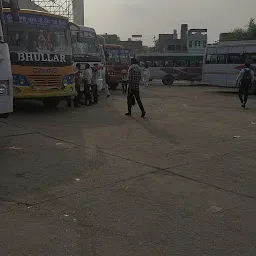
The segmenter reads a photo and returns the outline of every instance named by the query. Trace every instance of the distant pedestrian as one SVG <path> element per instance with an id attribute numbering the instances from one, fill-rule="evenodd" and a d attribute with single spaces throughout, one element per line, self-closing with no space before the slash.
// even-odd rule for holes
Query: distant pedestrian
<path id="1" fill-rule="evenodd" d="M 145 88 L 148 88 L 149 87 L 150 73 L 148 62 L 147 64 L 146 62 L 143 70 L 143 80 Z"/>
<path id="2" fill-rule="evenodd" d="M 92 70 L 92 80 L 91 87 L 93 98 L 93 103 L 96 104 L 98 103 L 98 93 L 97 80 L 99 77 L 99 67 L 97 63 L 93 65 Z"/>
<path id="3" fill-rule="evenodd" d="M 92 104 L 91 91 L 90 93 L 92 81 L 92 71 L 89 64 L 87 62 L 85 65 L 85 70 L 83 75 L 84 89 L 84 96 L 85 100 L 84 105 L 90 105 Z"/>
<path id="4" fill-rule="evenodd" d="M 106 76 L 106 69 L 103 65 L 101 69 L 102 78 L 103 88 L 108 98 L 110 95 L 110 94 L 107 81 Z"/>
<path id="5" fill-rule="evenodd" d="M 144 109 L 143 105 L 140 98 L 140 92 L 139 87 L 142 76 L 142 74 L 140 66 L 137 64 L 139 63 L 137 59 L 136 58 L 132 58 L 131 61 L 131 65 L 128 71 L 128 84 L 129 82 L 127 101 L 128 109 L 128 113 L 127 113 L 124 115 L 131 116 L 131 111 L 133 103 L 134 98 L 134 96 L 140 108 L 141 112 L 142 112 L 141 117 L 145 117 L 146 113 Z"/>
<path id="6" fill-rule="evenodd" d="M 121 75 L 122 89 L 122 91 L 123 89 L 122 94 L 126 94 L 127 93 L 128 79 L 128 66 L 125 66 L 127 67 L 123 67 L 125 68 L 121 70 Z"/>
<path id="7" fill-rule="evenodd" d="M 75 87 L 77 95 L 74 98 L 74 106 L 78 108 L 80 107 L 81 101 L 81 89 L 82 79 L 81 72 L 80 67 L 81 69 L 80 63 L 77 63 L 75 73 Z"/>
<path id="8" fill-rule="evenodd" d="M 239 85 L 239 98 L 242 104 L 242 107 L 245 108 L 247 101 L 250 87 L 251 87 L 254 81 L 254 72 L 251 70 L 250 65 L 251 64 L 247 63 L 245 64 L 245 68 L 242 69 L 239 74 L 236 81 L 237 81 L 237 85 Z"/>

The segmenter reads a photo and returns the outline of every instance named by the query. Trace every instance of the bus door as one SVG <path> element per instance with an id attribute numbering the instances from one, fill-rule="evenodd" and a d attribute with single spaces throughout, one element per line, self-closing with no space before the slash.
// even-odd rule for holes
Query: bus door
<path id="1" fill-rule="evenodd" d="M 244 47 L 242 46 L 231 46 L 229 47 L 228 48 L 227 58 L 226 73 L 227 74 L 226 85 L 228 87 L 235 87 L 236 85 L 236 79 L 240 71 L 240 70 L 244 65 Z"/>
<path id="2" fill-rule="evenodd" d="M 222 70 L 218 68 L 217 61 L 217 51 L 216 47 L 208 47 L 206 51 L 206 55 L 204 59 L 203 72 L 203 81 L 212 85 L 216 85 L 221 86 L 220 82 L 219 77 L 221 71 Z"/>

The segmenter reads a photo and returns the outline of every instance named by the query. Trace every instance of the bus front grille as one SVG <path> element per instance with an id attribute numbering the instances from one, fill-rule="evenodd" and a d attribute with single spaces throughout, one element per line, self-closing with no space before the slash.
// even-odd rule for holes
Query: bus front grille
<path id="1" fill-rule="evenodd" d="M 48 87 L 53 87 L 60 88 L 62 85 L 61 80 L 61 76 L 28 76 L 29 79 L 33 85 L 34 86 L 39 87 L 43 86 Z"/>

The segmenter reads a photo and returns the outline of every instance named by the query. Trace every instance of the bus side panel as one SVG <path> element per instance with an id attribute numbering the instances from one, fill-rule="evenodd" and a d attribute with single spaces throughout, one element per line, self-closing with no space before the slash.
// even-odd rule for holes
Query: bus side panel
<path id="1" fill-rule="evenodd" d="M 12 78 L 11 67 L 10 62 L 9 49 L 7 44 L 1 43 L 3 44 L 0 44 L 1 49 L 0 54 L 0 59 L 2 59 L 2 61 L 0 61 L 0 83 L 5 85 L 6 91 L 2 90 L 2 94 L 0 94 L 0 114 L 10 113 L 13 112 L 13 103 Z"/>

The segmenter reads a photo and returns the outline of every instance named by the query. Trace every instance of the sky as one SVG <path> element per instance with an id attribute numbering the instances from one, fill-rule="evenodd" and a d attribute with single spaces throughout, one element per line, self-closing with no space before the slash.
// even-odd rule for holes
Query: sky
<path id="1" fill-rule="evenodd" d="M 94 28 L 98 34 L 106 33 L 111 34 L 116 34 L 120 36 L 121 40 L 126 40 L 134 34 L 143 34 L 143 43 L 146 45 L 153 45 L 153 37 L 158 38 L 158 34 L 165 33 L 173 33 L 173 29 L 177 29 L 180 35 L 180 24 L 187 23 L 190 28 L 208 28 L 208 44 L 218 40 L 220 32 L 229 32 L 232 28 L 243 27 L 248 23 L 250 18 L 256 18 L 256 0 L 85 0 L 85 25 Z"/>

